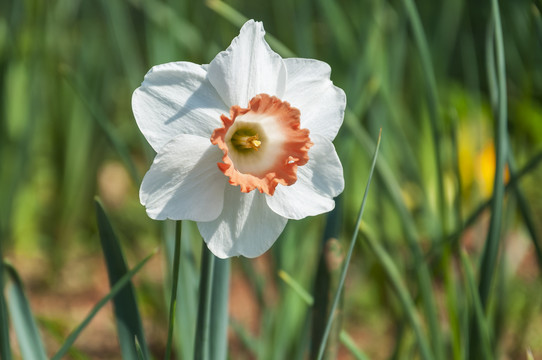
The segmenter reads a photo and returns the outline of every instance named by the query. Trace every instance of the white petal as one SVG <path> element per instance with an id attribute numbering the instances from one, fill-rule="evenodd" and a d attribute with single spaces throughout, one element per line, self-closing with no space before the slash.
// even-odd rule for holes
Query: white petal
<path id="1" fill-rule="evenodd" d="M 346 103 L 346 96 L 343 90 L 333 85 L 330 79 L 331 69 L 328 64 L 317 60 L 296 58 L 283 59 L 287 69 L 288 77 L 285 94 L 282 100 L 288 101 L 294 107 L 298 108 L 301 113 L 301 127 L 310 129 L 311 134 L 318 134 L 323 136 L 330 140 L 335 138 L 343 121 Z"/>
<path id="2" fill-rule="evenodd" d="M 290 186 L 286 186 L 278 185 L 273 196 L 266 195 L 267 204 L 274 212 L 289 219 L 301 219 L 308 216 L 312 216 L 331 211 L 334 207 L 334 202 L 333 198 L 340 194 L 344 188 L 343 168 L 332 143 L 327 139 L 319 135 L 311 135 L 311 139 L 315 145 L 309 150 L 309 161 L 304 165 L 297 168 L 297 182 Z"/>
<path id="3" fill-rule="evenodd" d="M 132 98 L 132 105 L 135 118 L 142 133 L 156 152 L 169 141 L 179 134 L 189 134 L 198 135 L 209 138 L 214 129 L 222 126 L 220 114 L 229 114 L 229 106 L 225 105 L 216 91 L 206 78 L 207 73 L 202 66 L 187 62 L 177 62 L 155 66 L 147 73 L 141 86 L 134 91 Z"/>
<path id="4" fill-rule="evenodd" d="M 207 139 L 199 136 L 182 134 L 176 137 L 161 148 L 154 160 L 150 169 L 146 174 L 142 182 L 140 192 L 140 201 L 146 207 L 148 216 L 158 220 L 168 219 L 177 220 L 211 221 L 217 218 L 222 211 L 224 198 L 224 188 L 227 182 L 227 177 L 218 169 L 217 164 L 221 159 L 223 153 Z"/>
<path id="5" fill-rule="evenodd" d="M 225 191 L 225 205 L 223 211 L 217 219 L 211 222 L 198 222 L 198 228 L 208 247 L 217 257 L 224 258 L 241 255 L 250 258 L 259 256 L 269 249 L 284 229 L 287 219 L 273 212 L 266 203 L 264 195 L 256 191 L 248 193 L 243 193 L 236 187 L 228 185 Z"/>
<path id="6" fill-rule="evenodd" d="M 250 99 L 258 94 L 263 93 L 281 98 L 284 93 L 286 78 L 286 70 L 282 58 L 270 49 L 264 38 L 265 33 L 262 23 L 250 20 L 240 29 L 240 35 L 235 38 L 227 49 L 218 54 L 208 66 L 208 78 L 228 106 L 238 105 L 246 108 Z"/>

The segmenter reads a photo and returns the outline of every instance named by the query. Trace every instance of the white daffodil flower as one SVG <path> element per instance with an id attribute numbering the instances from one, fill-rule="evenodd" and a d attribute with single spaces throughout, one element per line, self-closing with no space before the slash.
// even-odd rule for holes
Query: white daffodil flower
<path id="1" fill-rule="evenodd" d="M 141 185 L 140 199 L 152 219 L 194 220 L 209 249 L 220 258 L 235 256 L 257 257 L 268 250 L 282 232 L 288 219 L 300 219 L 330 211 L 334 208 L 334 198 L 342 192 L 344 187 L 343 168 L 332 143 L 343 121 L 346 99 L 344 92 L 330 81 L 330 68 L 325 62 L 309 59 L 293 58 L 283 59 L 271 49 L 264 39 L 263 23 L 250 20 L 242 28 L 238 37 L 207 66 L 186 62 L 169 63 L 153 67 L 146 75 L 142 84 L 133 94 L 132 107 L 139 128 L 157 154 Z"/>

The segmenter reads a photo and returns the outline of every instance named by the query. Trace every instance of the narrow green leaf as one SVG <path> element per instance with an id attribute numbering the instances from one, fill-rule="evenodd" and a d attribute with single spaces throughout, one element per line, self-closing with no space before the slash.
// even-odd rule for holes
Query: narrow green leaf
<path id="1" fill-rule="evenodd" d="M 221 259 L 217 258 L 215 261 L 213 279 L 211 306 L 211 317 L 213 320 L 213 324 L 210 328 L 210 358 L 214 360 L 226 360 L 228 353 L 227 341 L 228 321 L 229 317 L 228 311 L 229 295 L 230 273 L 230 259 Z"/>
<path id="2" fill-rule="evenodd" d="M 138 360 L 147 360 L 147 358 L 144 353 L 142 349 L 141 345 L 137 337 L 134 338 L 135 347 L 137 352 L 138 358 Z"/>
<path id="3" fill-rule="evenodd" d="M 4 296 L 4 264 L 2 250 L 2 241 L 0 238 L 0 358 L 6 360 L 11 360 L 11 350 L 9 336 L 9 329 L 8 316 L 5 297 Z"/>
<path id="4" fill-rule="evenodd" d="M 535 254 L 537 258 L 539 269 L 542 270 L 542 244 L 539 236 L 538 236 L 535 218 L 532 213 L 529 206 L 528 202 L 517 182 L 513 182 L 512 186 L 518 201 L 518 207 L 523 218 L 526 227 L 532 241 L 535 250 Z M 508 164 L 510 175 L 513 176 L 516 174 L 516 167 L 514 158 L 511 152 L 509 146 L 508 157 Z"/>
<path id="5" fill-rule="evenodd" d="M 380 131 L 373 158 L 370 172 L 358 216 L 353 236 L 352 237 L 349 248 L 341 273 L 339 283 L 331 308 L 330 307 L 328 322 L 319 348 L 318 359 L 322 359 L 331 327 L 332 323 L 333 315 L 338 305 L 341 292 L 343 287 L 353 250 L 359 230 L 360 225 L 370 185 L 375 168 L 377 156 L 381 141 L 381 131 Z"/>
<path id="6" fill-rule="evenodd" d="M 142 57 L 133 55 L 139 54 L 139 46 L 140 42 L 137 36 L 136 25 L 130 11 L 129 4 L 124 1 L 108 1 L 102 0 L 101 2 L 105 15 L 103 18 L 108 29 L 108 33 L 117 51 L 110 54 L 111 57 L 118 57 L 121 62 L 122 66 L 131 89 L 138 87 L 140 83 L 140 74 L 146 70 L 143 64 Z"/>
<path id="7" fill-rule="evenodd" d="M 337 47 L 343 58 L 348 59 L 353 58 L 354 53 L 358 47 L 358 43 L 355 38 L 353 29 L 350 28 L 350 24 L 347 15 L 337 1 L 320 0 L 317 2 L 321 10 L 322 15 L 326 19 L 328 24 L 333 24 L 328 30 L 333 33 L 334 40 L 333 42 Z"/>
<path id="8" fill-rule="evenodd" d="M 490 296 L 490 291 L 497 258 L 500 241 L 504 191 L 504 171 L 506 159 L 507 147 L 507 108 L 506 77 L 503 38 L 499 8 L 497 0 L 492 0 L 492 17 L 495 38 L 497 65 L 497 82 L 498 103 L 495 146 L 496 158 L 495 176 L 491 209 L 491 215 L 488 234 L 482 258 L 479 288 L 480 298 L 484 309 L 487 308 Z M 494 54 L 485 54 L 490 58 Z"/>
<path id="9" fill-rule="evenodd" d="M 303 288 L 298 282 L 287 273 L 283 270 L 279 270 L 278 275 L 307 305 L 312 306 L 314 302 L 314 300 L 310 293 Z M 350 352 L 356 359 L 361 360 L 367 360 L 368 358 L 357 346 L 349 334 L 345 330 L 341 330 L 339 336 L 341 342 Z"/>
<path id="10" fill-rule="evenodd" d="M 237 10 L 220 0 L 207 0 L 206 2 L 207 6 L 216 12 L 237 27 L 241 27 L 245 22 L 249 20 L 248 18 L 237 11 Z M 295 55 L 290 49 L 276 38 L 270 34 L 266 34 L 266 38 L 271 48 L 284 57 L 294 57 Z"/>
<path id="11" fill-rule="evenodd" d="M 390 281 L 392 286 L 397 294 L 400 302 L 416 337 L 420 351 L 422 360 L 433 360 L 434 357 L 427 342 L 427 337 L 423 332 L 421 322 L 413 301 L 403 280 L 398 269 L 390 256 L 381 244 L 374 239 L 372 235 L 368 232 L 366 232 L 366 238 L 370 248 L 371 248 L 384 270 Z"/>
<path id="12" fill-rule="evenodd" d="M 342 248 L 338 240 L 342 221 L 342 206 L 339 205 L 342 201 L 342 195 L 336 199 L 337 202 L 335 208 L 328 214 L 316 271 L 313 288 L 314 300 L 312 308 L 312 314 L 311 325 L 312 323 L 309 358 L 316 358 L 320 350 L 320 345 L 323 339 L 328 325 L 331 308 L 332 299 L 334 295 L 339 290 L 339 286 L 341 273 L 341 268 L 344 263 L 344 256 Z M 325 354 L 326 358 L 333 359 L 337 357 L 338 346 L 342 315 L 341 306 L 343 302 L 339 300 L 339 304 L 333 314 L 333 320 L 331 320 L 334 324 L 329 331 L 328 340 L 325 349 Z M 330 259 L 335 259 L 336 265 L 330 266 Z"/>
<path id="13" fill-rule="evenodd" d="M 131 176 L 132 180 L 136 184 L 140 182 L 138 172 L 128 150 L 127 145 L 122 141 L 118 132 L 107 119 L 108 117 L 103 109 L 93 101 L 89 91 L 81 79 L 74 75 L 74 71 L 67 67 L 62 67 L 62 74 L 65 80 L 85 107 L 86 107 L 90 114 L 102 131 L 123 162 Z"/>
<path id="14" fill-rule="evenodd" d="M 462 225 L 448 236 L 447 240 L 450 244 L 450 246 L 456 246 L 466 228 L 473 225 L 484 212 L 492 203 L 494 197 L 492 197 L 480 204 L 467 218 Z M 508 182 L 505 187 L 505 194 L 522 179 L 536 169 L 542 162 L 542 151 L 533 156 L 522 168 L 513 175 L 511 174 L 510 180 Z M 427 257 L 429 258 L 434 257 L 441 252 L 443 248 L 443 244 L 435 244 L 429 251 Z"/>
<path id="15" fill-rule="evenodd" d="M 439 103 L 437 85 L 432 61 L 429 50 L 427 39 L 425 35 L 418 11 L 413 0 L 403 0 L 403 4 L 412 27 L 414 37 L 419 53 L 427 84 L 427 91 L 429 110 L 429 114 L 435 161 L 435 168 L 437 180 L 437 206 L 440 217 L 440 228 L 441 232 L 436 240 L 437 243 L 442 242 L 445 229 L 447 214 L 446 210 L 445 195 L 442 161 L 441 139 L 442 127 L 439 111 Z M 428 317 L 430 332 L 430 336 L 435 353 L 436 359 L 445 359 L 444 348 L 439 329 L 438 320 L 435 311 L 431 311 Z"/>
<path id="16" fill-rule="evenodd" d="M 466 276 L 466 286 L 473 303 L 475 320 L 479 334 L 478 339 L 482 339 L 475 344 L 471 344 L 477 351 L 481 351 L 484 359 L 493 359 L 491 348 L 490 332 L 486 317 L 485 317 L 482 303 L 476 288 L 476 283 L 473 270 L 465 251 L 460 252 L 465 278 Z"/>
<path id="17" fill-rule="evenodd" d="M 7 286 L 7 291 L 9 302 L 9 308 L 11 317 L 23 359 L 47 359 L 46 351 L 44 347 L 28 301 L 25 295 L 22 282 L 16 270 L 8 262 L 4 262 L 4 267 L 10 281 Z"/>
<path id="18" fill-rule="evenodd" d="M 177 221 L 167 220 L 163 224 L 163 241 L 166 250 L 164 254 L 166 256 L 168 267 L 168 282 L 172 282 L 174 276 L 173 271 L 175 260 L 175 246 L 177 242 L 177 233 L 181 233 L 177 287 L 177 293 L 175 303 L 175 309 L 182 309 L 182 311 L 175 311 L 175 326 L 172 340 L 176 349 L 176 355 L 178 359 L 192 359 L 194 349 L 198 303 L 199 264 L 196 258 L 200 256 L 195 251 L 196 247 L 200 248 L 200 236 L 195 222 L 182 222 L 182 230 Z M 166 293 L 165 303 L 170 305 L 171 294 L 168 290 Z"/>
<path id="19" fill-rule="evenodd" d="M 537 233 L 535 222 L 527 201 L 517 181 L 510 182 L 518 201 L 518 206 L 534 246 L 539 266 L 542 270 L 542 250 L 539 237 Z M 496 67 L 495 63 L 496 61 L 494 51 L 494 28 L 493 21 L 490 25 L 490 30 L 486 40 L 487 68 L 487 74 L 491 101 L 493 108 L 498 111 L 499 103 L 499 91 Z M 507 161 L 509 173 L 512 178 L 516 177 L 516 164 L 510 143 L 510 139 L 507 135 Z"/>
<path id="20" fill-rule="evenodd" d="M 412 254 L 413 258 L 423 306 L 424 312 L 428 320 L 435 332 L 438 332 L 438 314 L 432 289 L 430 272 L 420 246 L 418 233 L 414 219 L 404 202 L 401 188 L 395 176 L 385 158 L 383 156 L 375 167 L 384 188 L 387 192 L 401 220 L 404 231 L 405 239 Z M 373 141 L 357 120 L 353 112 L 347 108 L 345 115 L 345 124 L 349 128 L 360 143 L 363 146 L 369 151 L 369 147 L 374 145 Z M 442 247 L 442 242 L 438 242 L 434 245 L 439 249 Z"/>
<path id="21" fill-rule="evenodd" d="M 418 48 L 423 69 L 427 85 L 427 93 L 429 109 L 429 114 L 435 161 L 435 168 L 437 180 L 437 193 L 438 209 L 440 216 L 440 221 L 441 233 L 436 242 L 441 242 L 445 227 L 446 211 L 444 181 L 443 175 L 441 142 L 442 124 L 439 111 L 439 98 L 436 78 L 427 40 L 415 2 L 412 0 L 403 0 L 403 4 L 412 27 L 415 42 Z M 432 328 L 434 345 L 437 351 L 436 355 L 442 360 L 444 357 L 444 348 L 441 340 L 439 336 L 440 332 L 435 330 L 434 324 L 429 323 Z"/>
<path id="22" fill-rule="evenodd" d="M 144 333 L 132 283 L 128 281 L 128 284 L 114 297 L 113 301 L 119 341 L 123 358 L 126 359 L 136 359 L 138 355 L 133 338 L 137 338 L 146 357 L 149 357 L 149 351 L 145 341 Z M 101 243 L 107 267 L 109 280 L 111 288 L 121 278 L 126 274 L 128 270 L 121 247 L 120 243 L 104 210 L 100 201 L 96 199 L 95 203 L 97 219 Z"/>
<path id="23" fill-rule="evenodd" d="M 194 360 L 206 360 L 210 358 L 210 339 L 211 313 L 211 304 L 215 257 L 206 246 L 205 242 L 202 241 L 202 253 L 200 285 L 199 303 L 194 352 Z"/>
<path id="24" fill-rule="evenodd" d="M 443 275 L 445 295 L 446 310 L 448 314 L 450 331 L 450 342 L 451 354 L 450 358 L 460 360 L 461 356 L 461 332 L 459 320 L 458 290 L 454 276 L 454 272 L 449 270 L 452 268 L 452 251 L 449 247 L 445 251 L 441 259 L 442 264 L 441 267 Z"/>
<path id="25" fill-rule="evenodd" d="M 278 275 L 282 280 L 294 290 L 307 305 L 313 305 L 314 301 L 313 297 L 294 279 L 287 273 L 283 270 L 279 270 Z"/>
<path id="26" fill-rule="evenodd" d="M 171 297 L 170 302 L 169 315 L 168 334 L 166 347 L 165 358 L 167 360 L 171 358 L 171 352 L 173 335 L 175 315 L 176 310 L 177 298 L 177 290 L 179 279 L 180 250 L 181 246 L 182 221 L 177 221 L 175 229 L 175 236 L 174 259 L 173 264 Z"/>
<path id="27" fill-rule="evenodd" d="M 79 335 L 103 306 L 110 300 L 116 296 L 119 292 L 123 290 L 126 285 L 130 283 L 131 278 L 144 266 L 151 257 L 157 253 L 158 249 L 155 249 L 133 268 L 125 274 L 112 286 L 111 291 L 98 302 L 91 310 L 85 319 L 80 324 L 67 338 L 65 342 L 56 354 L 52 358 L 52 360 L 60 360 L 69 350 Z"/>
<path id="28" fill-rule="evenodd" d="M 261 338 L 253 335 L 246 329 L 244 325 L 240 323 L 233 318 L 230 318 L 230 325 L 233 331 L 238 337 L 240 341 L 246 349 L 251 352 L 250 358 L 257 358 L 256 354 L 258 353 L 258 349 L 260 345 Z"/>
<path id="29" fill-rule="evenodd" d="M 350 336 L 348 333 L 343 330 L 343 331 L 340 332 L 340 338 L 341 342 L 357 360 L 369 360 L 369 358 L 364 353 L 359 350 L 354 341 Z"/>

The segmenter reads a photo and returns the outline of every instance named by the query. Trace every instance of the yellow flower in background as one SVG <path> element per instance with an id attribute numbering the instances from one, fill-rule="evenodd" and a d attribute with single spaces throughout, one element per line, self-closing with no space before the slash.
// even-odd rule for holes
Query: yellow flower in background
<path id="1" fill-rule="evenodd" d="M 490 141 L 485 144 L 485 145 L 477 155 L 476 160 L 476 174 L 480 188 L 484 197 L 489 197 L 493 194 L 493 190 L 495 178 L 496 158 L 494 142 Z M 505 169 L 504 180 L 506 184 L 510 178 L 507 165 Z"/>
<path id="2" fill-rule="evenodd" d="M 460 128 L 459 155 L 459 166 L 464 190 L 470 190 L 473 186 L 482 198 L 489 198 L 493 193 L 496 161 L 495 148 L 493 141 L 489 137 L 475 141 L 475 136 L 481 136 L 468 126 L 464 126 Z M 505 184 L 509 179 L 508 166 L 505 169 Z M 482 131 L 482 136 L 485 132 L 486 131 Z"/>
<path id="3" fill-rule="evenodd" d="M 283 230 L 288 219 L 300 219 L 330 211 L 334 208 L 334 198 L 342 192 L 344 185 L 342 166 L 332 143 L 343 121 L 346 99 L 344 92 L 331 83 L 329 66 L 321 61 L 297 58 L 283 59 L 271 49 L 264 39 L 265 32 L 261 23 L 249 20 L 228 48 L 219 54 L 208 65 L 199 65 L 188 62 L 169 63 L 153 67 L 147 74 L 142 84 L 133 94 L 132 107 L 139 128 L 157 154 L 141 185 L 140 199 L 151 219 L 195 220 L 208 248 L 217 256 L 223 258 L 240 255 L 251 257 L 259 256 L 270 248 Z"/>

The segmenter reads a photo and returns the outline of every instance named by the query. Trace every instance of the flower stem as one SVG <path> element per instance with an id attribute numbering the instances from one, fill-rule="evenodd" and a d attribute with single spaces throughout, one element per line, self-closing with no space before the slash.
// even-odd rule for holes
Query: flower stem
<path id="1" fill-rule="evenodd" d="M 225 360 L 227 357 L 227 344 L 228 314 L 229 291 L 230 275 L 230 259 L 222 259 L 216 258 L 214 267 L 211 303 L 211 314 L 212 324 L 210 328 L 210 355 L 212 360 Z"/>
<path id="2" fill-rule="evenodd" d="M 200 285 L 199 304 L 197 322 L 195 341 L 194 356 L 194 360 L 206 360 L 210 358 L 210 334 L 211 312 L 211 305 L 214 269 L 215 257 L 208 249 L 205 243 L 203 242 L 202 251 Z"/>
<path id="3" fill-rule="evenodd" d="M 181 221 L 177 221 L 176 225 L 175 238 L 174 261 L 173 265 L 172 280 L 171 298 L 170 302 L 169 317 L 168 336 L 167 341 L 165 358 L 166 360 L 171 358 L 172 337 L 173 333 L 176 305 L 177 289 L 179 273 L 180 257 L 180 250 L 182 223 Z"/>

